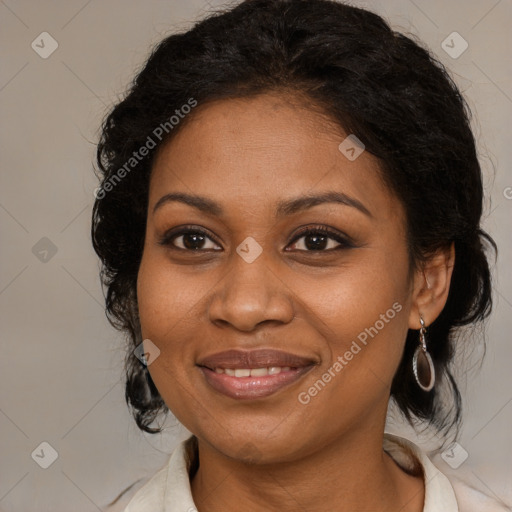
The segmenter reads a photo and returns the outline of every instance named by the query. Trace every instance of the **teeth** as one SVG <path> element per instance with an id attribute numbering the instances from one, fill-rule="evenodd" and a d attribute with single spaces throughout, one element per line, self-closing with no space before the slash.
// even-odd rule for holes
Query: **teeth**
<path id="1" fill-rule="evenodd" d="M 267 368 L 259 368 L 257 369 L 251 369 L 250 374 L 251 376 L 256 377 L 264 376 L 268 375 L 268 371 Z"/>
<path id="2" fill-rule="evenodd" d="M 270 375 L 276 375 L 282 372 L 290 371 L 291 367 L 270 367 L 266 368 L 248 369 L 215 368 L 215 373 L 222 374 L 224 373 L 229 376 L 240 377 L 260 377 Z"/>

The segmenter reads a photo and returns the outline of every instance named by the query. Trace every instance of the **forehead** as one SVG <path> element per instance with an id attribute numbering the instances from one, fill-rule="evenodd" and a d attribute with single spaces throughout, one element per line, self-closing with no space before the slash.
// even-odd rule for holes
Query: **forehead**
<path id="1" fill-rule="evenodd" d="M 154 162 L 150 187 L 150 208 L 166 193 L 179 191 L 209 196 L 232 208 L 233 213 L 240 213 L 241 207 L 254 213 L 272 208 L 281 200 L 307 193 L 332 190 L 345 193 L 369 205 L 369 209 L 396 213 L 400 208 L 398 201 L 384 184 L 377 159 L 365 150 L 354 160 L 349 159 L 338 147 L 348 136 L 341 127 L 317 109 L 313 109 L 296 98 L 279 94 L 265 94 L 256 97 L 224 100 L 199 105 L 183 126 L 171 140 L 161 147 Z"/>

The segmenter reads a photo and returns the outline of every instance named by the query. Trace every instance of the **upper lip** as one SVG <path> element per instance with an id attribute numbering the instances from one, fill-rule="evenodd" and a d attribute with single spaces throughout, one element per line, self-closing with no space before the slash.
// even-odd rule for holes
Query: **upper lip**
<path id="1" fill-rule="evenodd" d="M 261 349 L 246 351 L 232 349 L 214 354 L 203 358 L 199 360 L 198 365 L 206 367 L 212 370 L 216 368 L 248 369 L 252 369 L 268 367 L 306 367 L 317 362 L 313 359 L 278 350 L 268 349 Z"/>

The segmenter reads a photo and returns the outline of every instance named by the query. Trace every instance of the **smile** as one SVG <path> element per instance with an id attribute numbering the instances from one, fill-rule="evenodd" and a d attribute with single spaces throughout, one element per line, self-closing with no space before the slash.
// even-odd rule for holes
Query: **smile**
<path id="1" fill-rule="evenodd" d="M 269 396 L 299 380 L 317 364 L 313 359 L 275 350 L 265 349 L 248 351 L 230 350 L 207 357 L 199 361 L 198 366 L 205 378 L 207 385 L 219 393 L 234 399 L 255 399 Z"/>
<path id="2" fill-rule="evenodd" d="M 281 368 L 277 367 L 254 369 L 217 369 L 214 371 L 205 367 L 200 368 L 209 386 L 224 395 L 235 399 L 255 399 L 269 396 L 297 381 L 314 367 L 314 365 L 298 368 L 285 367 Z M 253 372 L 262 373 L 262 375 L 254 375 Z"/>

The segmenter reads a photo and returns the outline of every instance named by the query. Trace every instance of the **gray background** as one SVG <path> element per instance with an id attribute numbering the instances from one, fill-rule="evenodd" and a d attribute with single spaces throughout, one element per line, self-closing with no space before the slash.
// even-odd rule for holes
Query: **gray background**
<path id="1" fill-rule="evenodd" d="M 90 215 L 96 183 L 92 168 L 99 124 L 107 108 L 121 95 L 153 44 L 173 30 L 183 30 L 208 11 L 210 5 L 201 0 L 150 1 L 48 0 L 44 1 L 0 0 L 1 67 L 0 78 L 1 159 L 0 220 L 2 233 L 0 285 L 1 331 L 0 383 L 0 511 L 99 511 L 131 482 L 154 474 L 186 432 L 169 421 L 165 434 L 155 437 L 140 433 L 124 405 L 122 337 L 106 323 L 98 274 L 99 267 L 89 239 Z M 462 475 L 495 497 L 512 504 L 511 446 L 512 402 L 510 333 L 512 313 L 511 238 L 512 181 L 510 139 L 512 96 L 510 60 L 512 0 L 432 1 L 388 0 L 381 2 L 352 2 L 382 13 L 396 29 L 419 35 L 449 68 L 474 112 L 473 124 L 485 177 L 487 195 L 485 227 L 499 244 L 500 256 L 495 273 L 495 309 L 487 328 L 488 351 L 481 370 L 476 362 L 482 351 L 482 335 L 477 333 L 474 352 L 460 352 L 468 371 L 466 377 L 460 376 L 466 414 L 460 444 L 469 456 L 455 471 L 438 454 L 435 458 L 441 470 Z M 456 30 L 470 45 L 456 60 L 443 51 L 440 43 Z M 58 459 L 47 469 L 42 469 L 30 455 L 45 440 L 58 452 Z M 46 30 L 60 45 L 47 59 L 42 59 L 30 44 Z M 415 438 L 413 433 L 390 420 L 388 430 Z M 429 447 L 433 439 L 423 438 L 418 441 Z"/>

